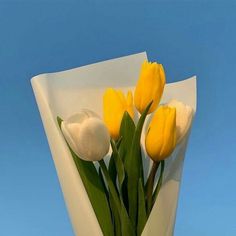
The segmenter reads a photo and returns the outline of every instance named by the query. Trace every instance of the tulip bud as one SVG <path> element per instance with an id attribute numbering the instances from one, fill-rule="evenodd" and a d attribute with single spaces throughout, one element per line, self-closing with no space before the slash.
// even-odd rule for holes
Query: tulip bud
<path id="1" fill-rule="evenodd" d="M 155 113 L 150 123 L 147 134 L 146 135 L 145 143 L 146 147 L 146 150 L 150 158 L 155 162 L 163 160 L 166 158 L 171 154 L 174 149 L 176 145 L 176 113 L 175 108 L 171 108 L 167 106 L 160 106 Z"/>
<path id="2" fill-rule="evenodd" d="M 103 111 L 104 121 L 110 133 L 111 137 L 115 140 L 117 140 L 119 136 L 120 127 L 124 112 L 127 111 L 131 117 L 132 118 L 134 117 L 134 113 L 133 100 L 132 92 L 130 90 L 127 94 L 126 98 L 122 92 L 122 91 L 111 89 L 113 88 L 108 88 L 105 92 L 103 98 Z"/>
<path id="3" fill-rule="evenodd" d="M 68 119 L 62 122 L 61 126 L 62 132 L 66 140 L 70 147 L 78 156 L 80 158 L 86 161 L 99 161 L 108 153 L 110 145 L 110 138 L 109 133 L 103 121 L 99 118 L 97 114 L 89 110 L 82 110 L 81 112 L 76 114 L 72 116 Z"/>
<path id="4" fill-rule="evenodd" d="M 169 107 L 174 107 L 176 110 L 176 129 L 177 143 L 179 143 L 186 134 L 188 131 L 189 127 L 190 127 L 193 116 L 193 110 L 190 106 L 186 105 L 179 101 L 175 100 L 171 100 L 168 104 Z"/>
<path id="5" fill-rule="evenodd" d="M 153 112 L 157 107 L 159 103 L 162 96 L 165 84 L 165 74 L 164 69 L 162 65 L 155 62 L 153 63 L 145 61 L 142 66 L 139 79 L 137 83 L 134 95 L 134 102 L 137 109 L 140 113 L 144 113 L 143 112 L 150 102 L 152 102 L 152 104 L 149 110 L 149 113 Z"/>

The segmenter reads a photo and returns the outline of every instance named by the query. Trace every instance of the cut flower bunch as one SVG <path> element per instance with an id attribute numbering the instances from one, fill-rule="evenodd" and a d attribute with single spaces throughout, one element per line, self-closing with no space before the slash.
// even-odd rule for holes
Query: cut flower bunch
<path id="1" fill-rule="evenodd" d="M 162 65 L 155 62 L 153 63 L 145 61 L 142 65 L 139 78 L 134 91 L 134 94 L 129 90 L 126 96 L 122 91 L 111 88 L 107 88 L 104 92 L 103 101 L 103 120 L 95 112 L 85 109 L 65 120 L 58 117 L 57 120 L 71 153 L 103 233 L 106 236 L 130 236 L 141 235 L 152 209 L 162 185 L 165 166 L 165 159 L 169 157 L 188 132 L 193 116 L 193 109 L 179 101 L 173 99 L 166 104 L 160 104 L 166 81 L 164 69 Z M 153 162 L 152 167 L 145 182 L 142 149 Z M 144 131 L 143 127 L 146 120 L 149 121 L 147 130 L 145 133 L 145 147 L 141 146 L 141 136 Z M 109 153 L 110 146 L 112 151 L 108 165 L 105 164 L 104 157 Z M 97 169 L 94 162 L 99 162 Z M 157 183 L 154 182 L 157 177 Z"/>

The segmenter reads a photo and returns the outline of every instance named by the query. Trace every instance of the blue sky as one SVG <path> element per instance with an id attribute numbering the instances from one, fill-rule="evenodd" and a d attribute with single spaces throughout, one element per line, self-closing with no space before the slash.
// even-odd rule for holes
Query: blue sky
<path id="1" fill-rule="evenodd" d="M 1 126 L 0 139 L 0 235 L 69 236 L 73 234 L 52 160 L 30 83 L 30 78 L 37 74 L 62 70 L 147 50 L 150 60 L 158 60 L 165 66 L 168 82 L 178 81 L 194 75 L 198 75 L 198 107 L 185 162 L 176 223 L 175 236 L 183 236 L 236 235 L 235 213 L 236 209 L 236 192 L 235 187 L 236 169 L 236 128 L 235 124 L 236 112 L 235 103 L 236 73 L 236 26 L 236 1 L 230 1 L 92 1 L 58 1 L 54 0 L 30 1 L 0 1 L 0 107 L 1 111 L 0 122 Z"/>

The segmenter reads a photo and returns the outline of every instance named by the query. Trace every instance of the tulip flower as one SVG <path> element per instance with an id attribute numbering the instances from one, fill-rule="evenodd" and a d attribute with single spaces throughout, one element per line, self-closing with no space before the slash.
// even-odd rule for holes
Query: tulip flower
<path id="1" fill-rule="evenodd" d="M 149 126 L 148 131 L 146 135 L 145 146 L 146 144 L 146 150 L 151 159 L 155 162 L 163 160 L 169 156 L 172 152 L 174 149 L 176 145 L 176 112 L 175 108 L 173 108 L 166 106 L 160 106 L 157 110 L 153 117 Z"/>
<path id="2" fill-rule="evenodd" d="M 192 107 L 189 106 L 182 103 L 182 102 L 175 100 L 171 100 L 168 104 L 169 107 L 174 107 L 176 110 L 176 129 L 177 143 L 179 143 L 186 134 L 188 132 L 193 116 L 193 111 Z"/>
<path id="3" fill-rule="evenodd" d="M 166 106 L 160 106 L 155 113 L 153 117 L 149 126 L 145 141 L 146 146 L 146 150 L 149 156 L 153 161 L 153 165 L 146 184 L 146 193 L 147 211 L 148 216 L 151 211 L 153 205 L 152 198 L 153 189 L 155 176 L 159 165 L 161 161 L 168 157 L 173 151 L 176 145 L 176 112 L 175 108 L 173 108 Z M 163 170 L 162 173 L 163 175 Z"/>
<path id="4" fill-rule="evenodd" d="M 108 130 L 103 122 L 96 113 L 89 110 L 82 110 L 81 112 L 74 115 L 62 122 L 61 126 L 62 132 L 66 140 L 70 147 L 78 156 L 80 158 L 86 161 L 99 161 L 108 153 L 110 145 L 110 138 Z"/>
<path id="5" fill-rule="evenodd" d="M 139 79 L 137 83 L 134 95 L 134 102 L 137 109 L 140 113 L 143 113 L 146 107 L 152 102 L 152 104 L 150 108 L 148 113 L 150 113 L 154 111 L 157 107 L 159 103 L 162 96 L 165 84 L 165 74 L 164 69 L 162 65 L 155 62 L 153 63 L 145 61 L 142 66 Z"/>
<path id="6" fill-rule="evenodd" d="M 115 140 L 117 140 L 119 136 L 120 127 L 124 112 L 127 111 L 131 117 L 132 118 L 134 117 L 134 113 L 133 100 L 132 92 L 130 90 L 127 94 L 126 98 L 122 92 L 122 91 L 111 89 L 113 88 L 108 88 L 105 92 L 103 98 L 103 111 L 104 121 L 110 133 L 111 137 Z"/>

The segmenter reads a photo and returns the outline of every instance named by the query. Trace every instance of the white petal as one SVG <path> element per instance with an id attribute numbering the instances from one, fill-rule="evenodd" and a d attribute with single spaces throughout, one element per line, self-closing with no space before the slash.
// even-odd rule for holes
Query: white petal
<path id="1" fill-rule="evenodd" d="M 102 121 L 99 119 L 94 117 L 86 120 L 82 125 L 80 131 L 79 140 L 78 138 L 77 147 L 80 152 L 81 156 L 81 157 L 86 158 L 91 161 L 96 161 L 100 160 L 106 155 L 109 150 L 110 142 L 110 138 L 109 133 L 106 127 Z"/>
<path id="2" fill-rule="evenodd" d="M 171 100 L 168 104 L 168 106 L 177 108 L 176 109 L 176 117 L 177 135 L 177 143 L 179 143 L 186 134 L 188 131 L 189 127 L 190 127 L 193 116 L 193 110 L 190 106 L 186 105 L 179 101 L 175 100 Z"/>
<path id="3" fill-rule="evenodd" d="M 63 121 L 61 125 L 61 129 L 65 139 L 66 139 L 67 142 L 71 149 L 79 156 L 80 156 L 80 152 L 79 154 L 76 143 L 76 139 L 74 139 L 73 135 L 74 131 L 73 133 L 71 125 L 66 122 Z M 78 128 L 77 126 L 77 131 L 78 129 Z M 77 124 L 78 125 L 79 127 L 79 124 Z M 83 159 L 86 160 L 88 159 Z M 68 127 L 69 125 L 69 129 Z M 71 132 L 72 130 L 72 134 Z"/>
<path id="4" fill-rule="evenodd" d="M 110 142 L 110 136 L 108 130 L 103 122 L 96 113 L 87 109 L 85 109 L 80 112 L 71 116 L 67 120 L 62 122 L 62 131 L 67 142 L 72 149 L 78 156 L 80 158 L 87 161 L 97 161 L 102 159 L 106 155 L 109 150 Z"/>
<path id="5" fill-rule="evenodd" d="M 80 111 L 84 113 L 88 116 L 86 117 L 93 117 L 100 118 L 98 115 L 98 114 L 91 110 L 87 109 L 82 109 L 82 111 Z"/>

